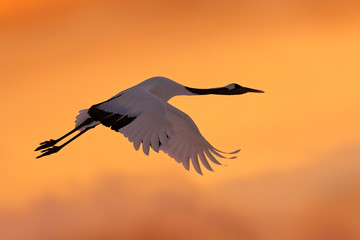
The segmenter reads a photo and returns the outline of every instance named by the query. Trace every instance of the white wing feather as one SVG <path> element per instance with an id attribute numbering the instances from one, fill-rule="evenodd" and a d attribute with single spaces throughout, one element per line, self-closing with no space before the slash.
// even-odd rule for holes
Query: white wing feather
<path id="1" fill-rule="evenodd" d="M 164 102 L 158 97 L 147 91 L 142 88 L 130 88 L 98 106 L 101 109 L 107 112 L 120 114 L 125 116 L 136 117 L 131 123 L 123 127 L 118 130 L 133 144 L 137 151 L 141 144 L 143 152 L 148 156 L 150 147 L 156 152 L 162 150 L 179 163 L 182 163 L 185 169 L 189 170 L 191 162 L 196 172 L 202 175 L 199 160 L 206 169 L 213 171 L 208 161 L 209 160 L 216 164 L 221 165 L 213 155 L 223 158 L 227 158 L 219 153 L 224 153 L 211 146 L 201 134 L 193 121 L 188 115 L 169 104 Z M 239 150 L 229 153 L 232 154 L 237 153 Z"/>
<path id="2" fill-rule="evenodd" d="M 138 150 L 141 144 L 144 153 L 148 156 L 150 147 L 151 147 L 158 153 L 161 144 L 163 146 L 168 146 L 168 138 L 172 136 L 171 124 L 166 115 L 166 109 L 165 104 L 161 99 L 147 91 L 140 89 L 129 89 L 120 96 L 112 100 L 100 107 L 108 111 L 130 116 L 136 116 L 135 120 L 126 126 L 118 130 L 133 144 L 135 149 Z"/>
<path id="3" fill-rule="evenodd" d="M 202 175 L 201 167 L 200 169 L 199 159 L 203 166 L 208 170 L 213 171 L 208 161 L 208 159 L 216 164 L 221 165 L 221 163 L 217 161 L 213 154 L 217 156 L 223 158 L 227 158 L 219 153 L 225 153 L 218 150 L 211 145 L 201 134 L 196 125 L 193 121 L 188 115 L 176 108 L 169 104 L 166 105 L 167 108 L 168 118 L 171 122 L 174 135 L 170 139 L 167 147 L 160 148 L 165 152 L 171 157 L 175 159 L 178 163 L 182 163 L 185 169 L 189 170 L 190 164 L 190 159 L 195 171 Z M 235 154 L 240 150 L 237 150 L 229 154 Z M 207 157 L 206 159 L 205 154 Z"/>

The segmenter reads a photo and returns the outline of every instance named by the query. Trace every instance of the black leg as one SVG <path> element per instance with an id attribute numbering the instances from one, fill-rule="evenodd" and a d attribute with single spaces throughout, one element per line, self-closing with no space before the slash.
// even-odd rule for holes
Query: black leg
<path id="1" fill-rule="evenodd" d="M 48 148 L 52 146 L 53 146 L 60 141 L 73 133 L 84 126 L 89 124 L 94 121 L 89 118 L 77 127 L 75 128 L 71 131 L 66 134 L 58 139 L 55 140 L 51 139 L 47 141 L 42 142 L 39 147 L 34 150 L 37 151 L 38 151 L 42 149 Z"/>
<path id="2" fill-rule="evenodd" d="M 95 126 L 86 128 L 72 138 L 66 142 L 59 146 L 51 146 L 41 151 L 43 153 L 36 158 L 40 158 L 57 152 L 65 146 L 83 134 L 87 131 L 93 128 Z M 63 136 L 62 138 L 64 138 Z"/>
<path id="3" fill-rule="evenodd" d="M 76 128 L 74 129 L 58 139 L 55 140 L 51 139 L 47 141 L 42 142 L 39 147 L 34 150 L 37 151 L 38 151 L 42 149 L 48 148 L 52 146 L 53 146 L 60 141 L 73 133 L 77 130 L 79 129 Z"/>

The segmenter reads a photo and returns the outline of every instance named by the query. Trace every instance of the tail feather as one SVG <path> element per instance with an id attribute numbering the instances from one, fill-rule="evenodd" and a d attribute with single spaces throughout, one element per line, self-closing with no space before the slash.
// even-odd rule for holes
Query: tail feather
<path id="1" fill-rule="evenodd" d="M 80 110 L 78 115 L 76 117 L 75 124 L 75 128 L 80 127 L 84 122 L 89 120 L 91 118 L 88 113 L 88 109 L 82 109 L 84 110 Z M 87 127 L 95 126 L 99 124 L 101 122 L 95 121 L 89 121 L 90 123 L 91 124 L 86 124 L 77 130 L 79 130 L 80 131 Z"/>

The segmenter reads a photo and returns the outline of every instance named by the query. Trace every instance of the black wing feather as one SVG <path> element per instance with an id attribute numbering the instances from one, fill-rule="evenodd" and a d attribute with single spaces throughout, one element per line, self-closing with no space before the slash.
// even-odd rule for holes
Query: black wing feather
<path id="1" fill-rule="evenodd" d="M 96 104 L 98 105 L 93 105 L 88 111 L 89 116 L 95 121 L 100 121 L 104 126 L 109 127 L 113 130 L 117 131 L 121 128 L 124 127 L 132 122 L 136 117 L 130 117 L 128 116 L 115 113 L 108 112 L 100 108 L 99 107 L 100 104 Z"/>

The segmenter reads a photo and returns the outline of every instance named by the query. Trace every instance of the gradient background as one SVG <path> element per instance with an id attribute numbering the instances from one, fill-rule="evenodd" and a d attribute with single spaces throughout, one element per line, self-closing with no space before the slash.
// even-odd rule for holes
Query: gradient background
<path id="1" fill-rule="evenodd" d="M 14 0 L 0 2 L 0 97 L 1 101 L 0 176 L 0 240 L 57 239 L 83 240 L 108 239 L 276 239 L 337 240 L 360 239 L 360 6 L 357 0 L 281 0 L 227 1 L 103 0 L 88 1 L 44 0 Z M 58 137 L 73 128 L 77 111 L 102 101 L 131 86 L 150 77 L 159 75 L 168 77 L 184 85 L 201 88 L 222 86 L 235 82 L 245 86 L 264 90 L 267 94 L 249 94 L 229 97 L 221 96 L 179 97 L 172 99 L 171 103 L 191 116 L 204 136 L 216 147 L 225 151 L 242 148 L 237 159 L 222 161 L 226 166 L 215 166 L 215 171 L 198 176 L 192 168 L 189 173 L 165 154 L 136 152 L 123 136 L 104 127 L 97 127 L 57 154 L 37 160 L 34 150 L 41 141 Z"/>

